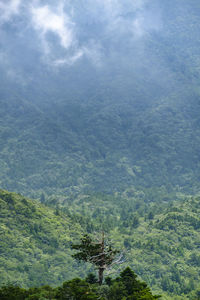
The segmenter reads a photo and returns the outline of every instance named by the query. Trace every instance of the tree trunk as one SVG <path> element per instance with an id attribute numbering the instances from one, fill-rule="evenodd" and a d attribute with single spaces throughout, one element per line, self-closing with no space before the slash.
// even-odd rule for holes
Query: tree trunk
<path id="1" fill-rule="evenodd" d="M 103 281 L 103 277 L 104 267 L 99 267 L 99 271 L 98 269 L 99 273 L 98 274 L 99 280 L 98 281 L 99 285 L 102 285 Z"/>
<path id="2" fill-rule="evenodd" d="M 104 237 L 104 232 L 102 232 L 101 248 L 101 262 L 99 268 L 99 285 L 102 285 L 103 281 L 103 273 L 105 268 L 104 264 L 105 266 L 105 255 L 104 250 L 105 246 Z"/>

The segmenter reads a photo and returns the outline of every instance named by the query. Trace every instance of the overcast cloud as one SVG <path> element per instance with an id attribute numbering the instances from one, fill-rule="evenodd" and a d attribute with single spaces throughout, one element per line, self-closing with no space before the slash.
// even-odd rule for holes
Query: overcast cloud
<path id="1" fill-rule="evenodd" d="M 62 47 L 66 48 L 66 49 L 70 47 L 73 42 L 73 35 L 72 28 L 73 24 L 67 15 L 63 12 L 63 7 L 59 6 L 58 7 L 57 12 L 52 11 L 50 7 L 47 5 L 39 7 L 35 7 L 33 6 L 31 10 L 32 16 L 33 24 L 35 28 L 42 36 L 42 38 L 45 38 L 45 35 L 50 31 L 55 34 L 59 36 Z"/>
<path id="2" fill-rule="evenodd" d="M 7 34 L 4 24 L 9 22 L 14 27 L 23 23 L 23 38 L 26 39 L 26 29 L 27 35 L 36 34 L 39 42 L 38 48 L 43 62 L 56 66 L 62 66 L 66 64 L 73 64 L 83 57 L 87 57 L 91 62 L 97 66 L 101 66 L 105 58 L 105 47 L 112 47 L 112 43 L 119 42 L 135 41 L 144 38 L 149 31 L 157 31 L 162 27 L 161 14 L 157 9 L 156 14 L 146 8 L 149 0 L 85 0 L 59 0 L 55 1 L 51 0 L 44 1 L 34 0 L 30 1 L 22 0 L 9 0 L 11 1 L 0 0 L 0 19 L 1 31 Z M 15 38 L 19 38 L 20 34 L 20 29 Z M 6 50 L 2 44 L 1 52 Z"/>
<path id="3" fill-rule="evenodd" d="M 0 24 L 1 24 L 8 21 L 15 15 L 19 13 L 20 3 L 21 5 L 21 0 L 10 0 L 4 1 L 6 0 L 1 0 L 0 3 Z"/>

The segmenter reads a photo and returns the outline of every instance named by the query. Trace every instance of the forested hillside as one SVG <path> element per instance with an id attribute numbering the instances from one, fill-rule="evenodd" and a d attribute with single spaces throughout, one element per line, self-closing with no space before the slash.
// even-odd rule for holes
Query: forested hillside
<path id="1" fill-rule="evenodd" d="M 67 208 L 58 207 L 53 209 L 13 193 L 9 193 L 2 190 L 0 195 L 1 213 L 1 244 L 1 283 L 13 283 L 24 287 L 37 286 L 48 284 L 54 286 L 78 276 L 84 276 L 94 270 L 90 264 L 78 264 L 72 257 L 71 244 L 79 240 L 82 235 L 86 233 L 96 237 L 103 229 L 114 246 L 123 254 L 124 262 L 120 267 L 121 270 L 130 265 L 135 272 L 152 287 L 154 292 L 165 295 L 172 299 L 174 295 L 179 295 L 181 299 L 193 299 L 198 290 L 198 278 L 200 270 L 199 257 L 200 230 L 199 209 L 199 199 L 180 196 L 179 200 L 166 204 L 153 203 L 150 207 L 142 201 L 133 198 L 118 202 L 120 198 L 97 196 L 88 196 Z M 118 265 L 116 265 L 111 274 L 118 274 Z"/>
<path id="2" fill-rule="evenodd" d="M 24 15 L 15 19 L 16 23 L 6 22 L 1 25 L 2 33 L 2 47 L 0 94 L 0 136 L 1 140 L 0 159 L 1 172 L 0 177 L 1 188 L 19 192 L 34 197 L 39 197 L 40 193 L 69 195 L 82 193 L 86 191 L 107 192 L 123 191 L 132 186 L 137 188 L 166 186 L 169 191 L 181 189 L 191 193 L 199 192 L 199 153 L 200 137 L 199 107 L 200 103 L 198 82 L 199 70 L 199 4 L 194 0 L 189 2 L 169 1 L 148 1 L 137 9 L 131 6 L 124 5 L 120 17 L 130 25 L 132 21 L 138 22 L 141 30 L 131 37 L 123 32 L 105 32 L 104 22 L 96 17 L 95 12 L 107 7 L 93 7 L 94 11 L 90 11 L 86 2 L 81 5 L 73 1 L 75 21 L 80 28 L 80 36 L 84 34 L 84 39 L 90 43 L 98 40 L 99 47 L 89 44 L 91 52 L 84 55 L 73 64 L 54 66 L 44 60 L 42 49 L 36 47 L 35 43 L 40 41 L 32 27 L 22 27 L 20 20 L 26 24 L 27 20 Z M 46 42 L 56 54 L 59 49 L 58 41 L 53 44 L 51 39 L 46 37 Z M 116 19 L 120 12 L 116 6 L 111 17 Z M 108 35 L 111 39 L 102 39 L 101 31 Z M 88 25 L 87 12 L 91 17 Z M 54 57 L 52 53 L 52 64 Z"/>
<path id="3" fill-rule="evenodd" d="M 0 244 L 1 254 L 1 285 L 4 283 L 11 283 L 26 287 L 29 286 L 38 286 L 48 284 L 54 285 L 76 276 L 83 274 L 83 268 L 81 269 L 71 257 L 70 245 L 72 241 L 78 239 L 83 232 L 84 226 L 66 214 L 60 216 L 58 211 L 46 207 L 14 193 L 10 193 L 1 190 L 0 194 L 1 216 L 1 240 Z"/>
<path id="4" fill-rule="evenodd" d="M 62 284 L 76 277 L 86 278 L 88 272 L 95 271 L 90 264 L 77 263 L 72 257 L 71 245 L 86 233 L 93 238 L 103 231 L 113 246 L 122 253 L 125 261 L 113 275 L 113 285 L 117 288 L 122 279 L 117 277 L 128 266 L 158 294 L 162 294 L 163 299 L 183 299 L 196 300 L 199 296 L 200 258 L 199 254 L 200 238 L 199 200 L 200 190 L 200 92 L 199 84 L 200 72 L 200 2 L 196 0 L 124 0 L 68 0 L 27 1 L 23 0 L 0 0 L 0 189 L 0 263 L 1 275 L 0 284 L 16 284 L 26 288 L 47 284 L 53 287 L 49 290 L 54 294 L 54 287 Z M 128 297 L 126 287 L 121 297 Z"/>

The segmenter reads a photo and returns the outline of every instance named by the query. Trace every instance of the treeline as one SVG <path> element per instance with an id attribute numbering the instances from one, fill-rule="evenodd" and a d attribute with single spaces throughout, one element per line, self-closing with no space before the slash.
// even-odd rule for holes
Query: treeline
<path id="1" fill-rule="evenodd" d="M 99 285 L 96 278 L 94 274 L 90 273 L 84 280 L 79 278 L 75 278 L 71 280 L 64 282 L 60 287 L 53 288 L 48 285 L 40 287 L 36 287 L 27 289 L 20 288 L 19 286 L 9 285 L 4 286 L 0 288 L 0 300 L 35 300 L 48 299 L 52 300 L 56 299 L 61 300 L 119 300 L 143 300 L 153 300 L 161 297 L 158 295 L 153 295 L 150 290 L 146 283 L 141 281 L 137 279 L 137 275 L 128 267 L 120 273 L 120 276 L 114 279 L 107 277 L 103 285 Z"/>

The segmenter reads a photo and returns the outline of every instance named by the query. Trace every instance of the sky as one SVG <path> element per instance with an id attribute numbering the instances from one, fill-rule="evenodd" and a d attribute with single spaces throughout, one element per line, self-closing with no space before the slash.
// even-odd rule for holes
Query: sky
<path id="1" fill-rule="evenodd" d="M 129 43 L 133 44 L 144 39 L 146 35 L 152 32 L 160 31 L 162 27 L 162 12 L 158 5 L 149 6 L 150 0 L 58 0 L 54 1 L 50 0 L 45 1 L 33 0 L 28 1 L 24 0 L 0 0 L 0 32 L 2 39 L 9 42 L 5 43 L 1 42 L 0 57 L 9 60 L 9 53 L 13 56 L 13 51 L 20 45 L 24 46 L 23 51 L 30 52 L 37 49 L 37 54 L 42 63 L 57 67 L 72 65 L 82 58 L 86 58 L 98 67 L 102 65 L 105 58 L 108 54 L 108 49 L 116 49 L 122 43 Z"/>

